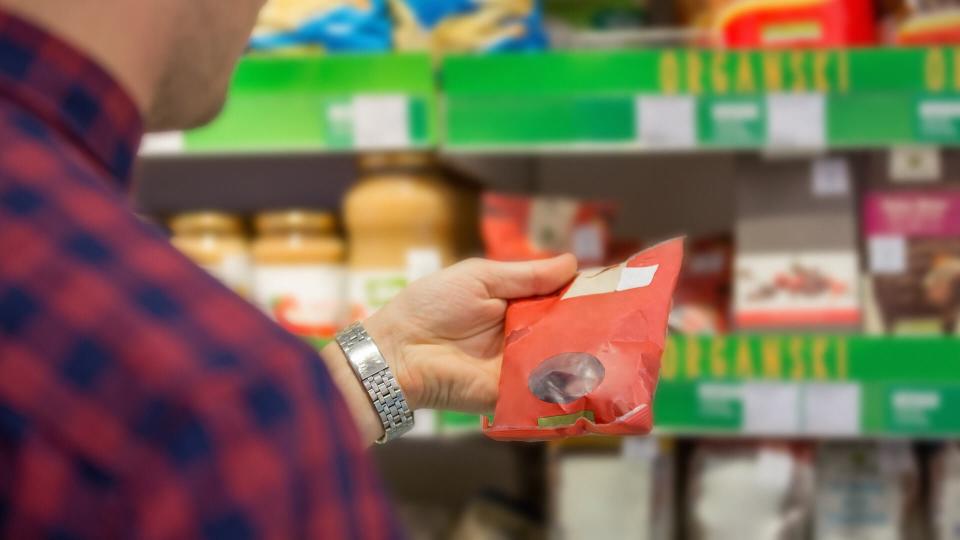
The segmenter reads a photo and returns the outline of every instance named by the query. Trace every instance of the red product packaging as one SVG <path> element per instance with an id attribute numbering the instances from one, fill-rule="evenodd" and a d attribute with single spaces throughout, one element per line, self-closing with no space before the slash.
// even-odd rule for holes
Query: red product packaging
<path id="1" fill-rule="evenodd" d="M 569 252 L 573 253 L 584 267 L 603 265 L 609 250 L 611 222 L 615 207 L 607 202 L 587 201 L 558 197 L 531 197 L 492 193 L 484 194 L 481 229 L 487 255 L 491 259 L 511 261 L 545 258 Z"/>
<path id="2" fill-rule="evenodd" d="M 735 47 L 790 48 L 795 47 L 822 47 L 873 44 L 876 40 L 876 28 L 871 0 L 737 0 L 723 3 L 714 16 L 713 29 L 723 45 Z"/>
<path id="3" fill-rule="evenodd" d="M 652 403 L 667 331 L 667 320 L 683 257 L 683 239 L 678 237 L 638 253 L 622 264 L 604 269 L 583 271 L 570 285 L 552 295 L 516 301 L 508 307 L 505 325 L 506 337 L 499 395 L 493 421 L 485 417 L 483 427 L 487 436 L 499 440 L 546 440 L 592 433 L 611 435 L 647 434 L 653 426 Z"/>
<path id="4" fill-rule="evenodd" d="M 922 46 L 960 43 L 960 6 L 952 5 L 945 5 L 941 7 L 913 14 L 900 23 L 894 30 L 893 40 L 896 45 L 905 46 Z"/>
<path id="5" fill-rule="evenodd" d="M 671 328 L 686 334 L 712 335 L 728 331 L 731 297 L 733 244 L 730 236 L 724 235 L 691 242 L 688 246 L 685 266 L 680 278 L 670 322 Z"/>

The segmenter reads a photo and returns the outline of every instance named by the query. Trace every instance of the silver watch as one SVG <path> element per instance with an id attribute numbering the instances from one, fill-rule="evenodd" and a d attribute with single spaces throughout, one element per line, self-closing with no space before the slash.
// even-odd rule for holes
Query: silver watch
<path id="1" fill-rule="evenodd" d="M 355 373 L 362 383 L 370 398 L 383 426 L 384 436 L 375 442 L 382 444 L 399 437 L 412 429 L 414 425 L 413 414 L 403 393 L 394 375 L 376 344 L 360 323 L 356 323 L 337 333 L 336 340 Z"/>

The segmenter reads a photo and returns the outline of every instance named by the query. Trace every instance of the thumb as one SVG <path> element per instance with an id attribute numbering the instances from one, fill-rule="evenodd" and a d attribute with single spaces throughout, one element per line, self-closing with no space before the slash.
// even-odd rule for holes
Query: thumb
<path id="1" fill-rule="evenodd" d="M 511 299 L 545 295 L 556 291 L 568 283 L 576 276 L 577 262 L 573 255 L 566 254 L 549 259 L 519 262 L 507 262 L 479 261 L 474 272 L 475 277 L 482 282 L 491 298 Z"/>

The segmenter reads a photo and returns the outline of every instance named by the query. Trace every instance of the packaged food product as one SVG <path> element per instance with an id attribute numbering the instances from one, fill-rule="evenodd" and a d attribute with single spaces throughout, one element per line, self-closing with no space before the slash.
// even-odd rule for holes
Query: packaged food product
<path id="1" fill-rule="evenodd" d="M 240 295 L 247 296 L 250 291 L 250 270 L 249 247 L 244 233 L 243 224 L 240 218 L 226 213 L 214 211 L 199 211 L 181 214 L 173 217 L 170 223 L 173 234 L 171 241 L 173 245 L 207 271 Z"/>
<path id="2" fill-rule="evenodd" d="M 918 466 L 909 442 L 903 441 L 878 443 L 869 442 L 853 443 L 827 443 L 818 449 L 816 474 L 817 478 L 814 536 L 814 540 L 901 539 L 905 540 L 917 538 L 911 517 L 917 514 L 919 489 Z"/>
<path id="3" fill-rule="evenodd" d="M 562 448 L 555 451 L 551 466 L 555 483 L 551 490 L 554 498 L 552 531 L 555 538 L 574 539 L 612 539 L 669 540 L 673 538 L 673 506 L 675 457 L 673 440 L 650 437 L 623 437 L 622 449 L 608 449 L 591 439 L 591 444 L 582 447 Z"/>
<path id="4" fill-rule="evenodd" d="M 498 398 L 493 419 L 484 418 L 484 432 L 492 438 L 503 440 L 542 440 L 567 437 L 587 433 L 614 434 L 646 434 L 653 425 L 652 402 L 667 330 L 667 319 L 682 260 L 683 239 L 673 239 L 636 254 L 621 265 L 599 270 L 584 271 L 567 287 L 551 295 L 512 302 L 507 309 L 505 324 L 505 343 Z"/>
<path id="5" fill-rule="evenodd" d="M 344 317 L 344 279 L 343 262 L 345 250 L 343 241 L 335 234 L 335 221 L 332 213 L 304 210 L 286 210 L 260 213 L 255 220 L 258 236 L 253 245 L 254 261 L 254 296 L 257 304 L 287 330 L 308 340 L 319 348 L 331 340 L 342 325 Z"/>
<path id="6" fill-rule="evenodd" d="M 390 22 L 386 0 L 269 0 L 261 12 L 249 47 L 255 51 L 268 51 L 290 49 L 320 49 L 330 51 L 388 51 L 391 45 Z"/>
<path id="7" fill-rule="evenodd" d="M 549 257 L 569 252 L 575 254 L 582 267 L 598 266 L 606 263 L 610 246 L 610 232 L 614 206 L 610 203 L 583 201 L 562 197 L 531 197 L 489 192 L 483 196 L 482 220 L 481 228 L 487 256 L 499 260 L 526 260 Z"/>
<path id="8" fill-rule="evenodd" d="M 670 328 L 688 334 L 712 335 L 726 332 L 729 327 L 729 319 L 732 283 L 733 246 L 731 237 L 723 235 L 712 238 L 705 238 L 690 242 L 687 249 L 686 263 L 681 274 L 670 319 Z"/>
<path id="9" fill-rule="evenodd" d="M 700 0 L 696 24 L 708 26 L 710 37 L 716 45 L 731 47 L 791 48 L 802 47 L 829 47 L 873 44 L 876 40 L 876 29 L 872 0 L 712 0 L 705 2 Z"/>
<path id="10" fill-rule="evenodd" d="M 644 0 L 593 0 L 588 2 L 581 0 L 544 0 L 544 10 L 551 41 L 556 46 L 573 48 L 589 47 L 593 44 L 620 45 L 626 46 L 630 44 L 628 36 L 637 40 L 636 33 L 649 23 L 650 16 L 648 2 Z"/>
<path id="11" fill-rule="evenodd" d="M 436 271 L 453 262 L 455 251 L 455 196 L 443 180 L 434 160 L 428 154 L 408 153 L 369 154 L 361 159 L 362 178 L 349 190 L 344 201 L 344 216 L 350 244 L 349 262 L 350 272 L 349 287 L 350 319 L 363 320 L 397 294 L 409 282 Z"/>
<path id="12" fill-rule="evenodd" d="M 812 452 L 807 445 L 770 443 L 740 443 L 710 442 L 698 445 L 691 460 L 688 518 L 691 536 L 695 540 L 802 540 L 806 537 L 812 504 L 813 486 Z"/>
<path id="13" fill-rule="evenodd" d="M 736 252 L 734 267 L 734 322 L 738 330 L 767 331 L 800 329 L 814 331 L 853 331 L 861 328 L 860 281 L 858 250 L 857 203 L 848 177 L 844 188 L 822 193 L 808 163 L 785 162 L 780 164 L 762 163 L 741 166 L 737 197 Z"/>
<path id="14" fill-rule="evenodd" d="M 931 462 L 930 470 L 931 500 L 931 509 L 933 540 L 955 540 L 960 539 L 960 445 L 954 442 L 942 445 L 935 454 Z"/>
<path id="15" fill-rule="evenodd" d="M 863 206 L 863 223 L 867 243 L 866 314 L 866 330 L 873 333 L 908 334 L 960 334 L 960 189 L 929 189 L 924 190 L 890 191 L 875 190 L 867 194 Z"/>
<path id="16" fill-rule="evenodd" d="M 544 49 L 548 41 L 542 26 L 542 17 L 539 0 L 389 0 L 394 19 L 394 42 L 397 49 L 404 51 L 431 51 L 437 54 L 452 53 L 516 51 Z"/>
<path id="17" fill-rule="evenodd" d="M 448 537 L 460 540 L 488 540 L 517 538 L 530 539 L 545 538 L 541 527 L 532 512 L 497 492 L 489 491 L 473 498 L 466 506 L 452 532 Z"/>
<path id="18" fill-rule="evenodd" d="M 960 43 L 960 3 L 955 0 L 911 0 L 900 3 L 894 18 L 891 41 L 897 45 L 914 46 Z"/>

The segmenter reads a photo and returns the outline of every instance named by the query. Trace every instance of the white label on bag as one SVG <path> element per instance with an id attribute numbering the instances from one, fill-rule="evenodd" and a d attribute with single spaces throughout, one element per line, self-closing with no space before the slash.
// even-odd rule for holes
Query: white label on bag
<path id="1" fill-rule="evenodd" d="M 254 270 L 254 298 L 257 304 L 281 325 L 292 333 L 313 339 L 330 340 L 342 323 L 344 275 L 342 267 L 328 264 L 291 265 L 258 265 Z"/>
<path id="2" fill-rule="evenodd" d="M 695 147 L 697 142 L 696 129 L 696 103 L 694 98 L 690 96 L 639 96 L 636 101 L 636 121 L 638 128 L 637 134 L 640 142 L 644 145 L 656 148 L 690 148 Z"/>
<path id="3" fill-rule="evenodd" d="M 824 95 L 815 93 L 801 94 L 774 94 L 767 95 L 767 126 L 768 146 L 775 148 L 801 149 L 812 148 L 823 148 L 826 144 L 826 101 Z"/>
<path id="4" fill-rule="evenodd" d="M 646 287 L 652 283 L 660 265 L 653 265 L 644 267 L 623 267 L 621 271 L 619 281 L 616 290 L 621 291 Z"/>
<path id="5" fill-rule="evenodd" d="M 364 149 L 405 148 L 411 145 L 410 129 L 409 100 L 407 96 L 401 95 L 379 95 L 375 96 L 355 96 L 352 102 L 353 124 L 353 140 L 355 149 Z"/>
<path id="6" fill-rule="evenodd" d="M 873 236 L 868 239 L 868 255 L 870 272 L 876 274 L 901 274 L 907 271 L 907 242 L 904 236 L 885 235 L 881 236 Z"/>

